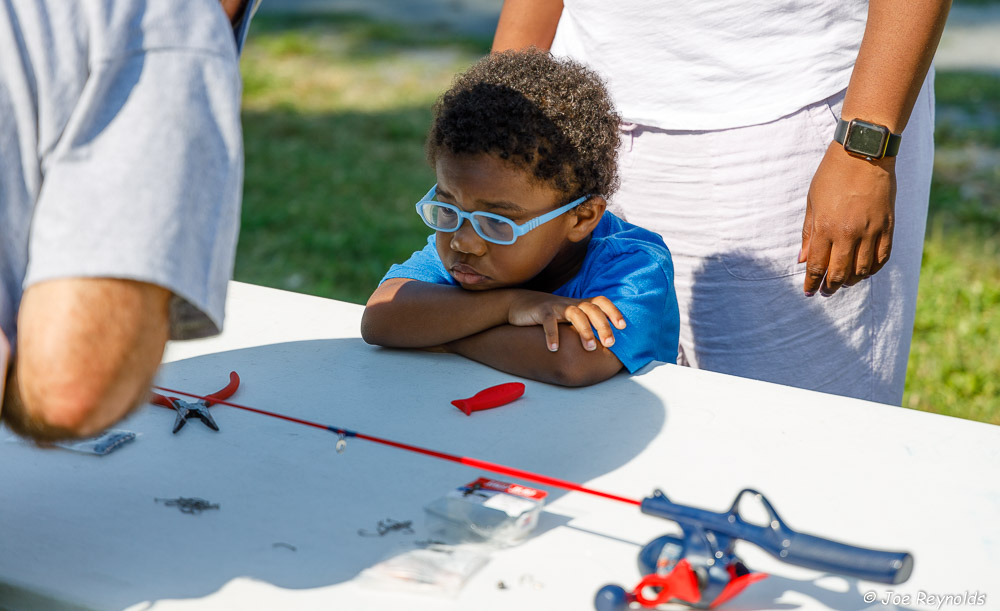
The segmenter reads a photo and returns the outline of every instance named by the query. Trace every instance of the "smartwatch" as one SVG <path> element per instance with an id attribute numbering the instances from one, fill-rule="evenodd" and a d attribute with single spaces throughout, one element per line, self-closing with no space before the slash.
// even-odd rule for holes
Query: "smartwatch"
<path id="1" fill-rule="evenodd" d="M 835 131 L 834 140 L 843 145 L 845 152 L 871 160 L 895 156 L 898 152 L 901 140 L 901 135 L 891 133 L 888 127 L 858 119 L 847 121 L 840 118 Z"/>

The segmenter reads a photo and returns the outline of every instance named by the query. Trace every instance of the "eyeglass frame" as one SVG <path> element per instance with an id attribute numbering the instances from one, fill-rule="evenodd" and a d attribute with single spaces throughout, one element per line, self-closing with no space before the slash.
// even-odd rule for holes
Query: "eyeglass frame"
<path id="1" fill-rule="evenodd" d="M 458 231 L 467 219 L 470 222 L 476 234 L 488 242 L 499 245 L 510 245 L 515 243 L 517 239 L 543 224 L 558 217 L 593 197 L 593 195 L 585 195 L 551 211 L 538 216 L 522 224 L 516 222 L 504 216 L 492 213 L 479 211 L 465 212 L 455 205 L 446 203 L 431 199 L 436 193 L 437 183 L 416 204 L 416 210 L 422 221 L 431 229 L 447 233 L 453 233 Z M 459 221 L 456 227 L 450 230 L 440 229 L 430 224 L 421 212 L 421 207 L 426 204 L 432 204 L 452 210 L 458 215 Z M 475 217 L 479 216 L 493 219 L 507 224 L 513 229 L 514 235 L 510 241 L 501 241 L 484 235 Z"/>

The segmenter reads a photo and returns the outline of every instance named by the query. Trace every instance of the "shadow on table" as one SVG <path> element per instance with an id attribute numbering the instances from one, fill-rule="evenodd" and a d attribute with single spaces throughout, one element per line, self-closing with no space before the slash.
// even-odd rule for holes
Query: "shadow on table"
<path id="1" fill-rule="evenodd" d="M 776 611 L 798 609 L 801 605 L 793 603 L 776 603 L 786 592 L 793 592 L 807 596 L 828 608 L 843 611 L 859 611 L 888 608 L 900 611 L 915 611 L 916 607 L 907 606 L 916 602 L 913 594 L 903 594 L 907 591 L 905 585 L 878 585 L 873 587 L 869 584 L 863 588 L 858 580 L 833 574 L 828 574 L 815 579 L 800 580 L 771 575 L 767 579 L 751 585 L 733 601 L 726 603 L 725 608 L 734 611 L 760 611 L 771 610 Z M 869 602 L 865 601 L 865 596 L 874 594 L 875 598 Z"/>
<path id="2" fill-rule="evenodd" d="M 150 405 L 125 422 L 133 430 L 147 429 L 141 446 L 154 457 L 152 470 L 123 483 L 145 490 L 149 497 L 199 496 L 220 505 L 219 510 L 190 516 L 148 501 L 136 510 L 137 546 L 156 550 L 138 557 L 142 601 L 209 596 L 237 577 L 249 578 L 287 589 L 319 588 L 345 582 L 392 553 L 397 546 L 425 538 L 423 505 L 482 475 L 513 479 L 358 439 L 348 439 L 343 455 L 336 452 L 337 435 L 221 405 L 211 408 L 221 432 L 211 432 L 195 419 L 176 435 L 169 434 L 175 414 Z M 239 372 L 243 384 L 230 401 L 395 441 L 505 465 L 583 484 L 626 464 L 657 435 L 667 420 L 663 401 L 630 377 L 622 374 L 592 388 L 568 389 L 525 380 L 526 394 L 509 405 L 467 416 L 449 403 L 490 386 L 519 379 L 453 355 L 372 348 L 356 338 L 291 342 L 211 354 L 166 364 L 159 374 L 158 385 L 205 395 L 224 386 L 230 370 Z M 376 532 L 380 519 L 386 524 L 412 522 L 412 534 L 401 528 L 373 537 L 359 535 L 359 531 Z M 548 488 L 551 500 L 566 492 Z M 123 606 L 142 602 L 122 599 Z"/>

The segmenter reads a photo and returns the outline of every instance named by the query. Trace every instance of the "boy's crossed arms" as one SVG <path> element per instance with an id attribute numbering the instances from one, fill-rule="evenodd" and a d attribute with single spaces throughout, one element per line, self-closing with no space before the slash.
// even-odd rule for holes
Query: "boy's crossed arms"
<path id="1" fill-rule="evenodd" d="M 615 342 L 612 326 L 623 329 L 627 326 L 624 317 L 610 300 L 602 296 L 589 299 L 576 299 L 520 288 L 501 288 L 485 291 L 474 291 L 402 278 L 393 278 L 384 282 L 370 298 L 362 323 L 362 334 L 367 342 L 390 347 L 419 348 L 452 352 L 516 375 L 565 386 L 589 385 L 606 379 L 621 370 L 622 363 L 608 348 Z"/>

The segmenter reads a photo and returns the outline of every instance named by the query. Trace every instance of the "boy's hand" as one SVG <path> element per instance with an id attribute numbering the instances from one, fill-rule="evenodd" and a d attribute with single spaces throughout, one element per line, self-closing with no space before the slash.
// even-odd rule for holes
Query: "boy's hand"
<path id="1" fill-rule="evenodd" d="M 513 300 L 508 311 L 508 323 L 515 326 L 542 325 L 548 349 L 554 352 L 559 348 L 558 322 L 570 322 L 579 335 L 584 349 L 591 351 L 596 350 L 597 346 L 593 332 L 595 328 L 604 347 L 609 347 L 615 343 L 611 323 L 618 329 L 624 329 L 626 325 L 624 318 L 617 308 L 610 300 L 603 296 L 585 299 L 573 299 L 544 293 L 527 291 Z"/>

